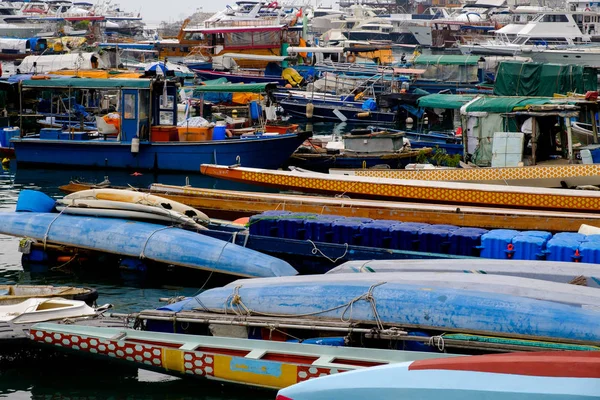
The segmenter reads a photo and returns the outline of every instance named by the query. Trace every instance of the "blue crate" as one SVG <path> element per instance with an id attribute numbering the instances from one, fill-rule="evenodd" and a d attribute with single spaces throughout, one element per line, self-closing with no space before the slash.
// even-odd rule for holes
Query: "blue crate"
<path id="1" fill-rule="evenodd" d="M 449 250 L 449 254 L 468 256 L 479 256 L 481 243 L 481 237 L 489 231 L 487 229 L 477 228 L 460 228 L 451 232 L 450 231 L 449 239 L 450 245 Z"/>
<path id="2" fill-rule="evenodd" d="M 267 211 L 260 214 L 254 215 L 250 217 L 249 222 L 249 231 L 251 235 L 268 236 L 275 237 L 279 237 L 278 229 L 277 224 L 279 217 L 292 214 L 290 212 L 284 211 Z"/>
<path id="3" fill-rule="evenodd" d="M 391 239 L 390 248 L 404 250 L 418 250 L 418 245 L 419 239 L 418 234 L 421 229 L 431 226 L 430 224 L 422 223 L 400 223 L 390 227 L 390 233 Z"/>
<path id="4" fill-rule="evenodd" d="M 282 238 L 300 240 L 304 240 L 306 237 L 305 221 L 309 219 L 316 219 L 319 215 L 310 213 L 290 213 L 289 215 L 281 216 L 277 222 L 278 235 Z"/>
<path id="5" fill-rule="evenodd" d="M 515 230 L 495 229 L 481 236 L 481 257 L 485 258 L 502 259 L 510 258 L 512 249 L 512 239 L 521 232 Z"/>
<path id="6" fill-rule="evenodd" d="M 365 246 L 381 248 L 389 248 L 391 243 L 390 227 L 398 224 L 398 221 L 386 220 L 376 220 L 371 222 L 365 223 L 361 226 L 361 232 L 363 240 L 361 245 Z"/>
<path id="7" fill-rule="evenodd" d="M 62 129 L 60 128 L 42 128 L 40 131 L 40 139 L 47 140 L 56 140 L 60 139 L 62 133 Z"/>
<path id="8" fill-rule="evenodd" d="M 319 215 L 313 219 L 306 219 L 304 225 L 306 232 L 305 238 L 317 242 L 332 242 L 333 238 L 333 232 L 332 225 L 334 221 L 346 218 L 332 215 Z"/>
<path id="9" fill-rule="evenodd" d="M 333 232 L 332 241 L 334 243 L 353 245 L 362 245 L 361 227 L 363 223 L 368 223 L 373 221 L 371 219 L 361 218 L 344 218 L 346 219 L 337 220 L 332 223 L 332 228 Z"/>
<path id="10" fill-rule="evenodd" d="M 584 242 L 579 246 L 579 250 L 581 258 L 580 260 L 581 262 L 598 264 L 600 263 L 600 241 L 596 240 L 594 241 L 588 241 Z M 598 236 L 597 234 L 592 236 Z"/>
<path id="11" fill-rule="evenodd" d="M 575 236 L 564 238 L 555 238 L 558 234 L 546 243 L 546 259 L 550 261 L 558 261 L 571 262 L 580 260 L 579 247 L 582 243 L 581 241 L 575 240 Z"/>
<path id="12" fill-rule="evenodd" d="M 514 253 L 512 258 L 523 260 L 533 260 L 544 259 L 547 241 L 553 236 L 549 232 L 533 231 L 525 231 L 513 238 L 512 243 L 514 247 Z"/>

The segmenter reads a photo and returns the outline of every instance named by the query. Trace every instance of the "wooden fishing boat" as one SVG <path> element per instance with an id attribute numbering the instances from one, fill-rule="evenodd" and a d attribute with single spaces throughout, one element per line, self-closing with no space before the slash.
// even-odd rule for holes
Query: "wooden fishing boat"
<path id="1" fill-rule="evenodd" d="M 0 285 L 0 306 L 16 304 L 33 297 L 43 299 L 59 297 L 65 299 L 84 301 L 88 304 L 93 304 L 98 297 L 98 293 L 95 289 L 89 288 L 66 287 L 43 285 Z"/>
<path id="2" fill-rule="evenodd" d="M 446 274 L 435 282 L 407 282 L 395 280 L 381 274 L 347 274 L 347 276 L 335 275 L 300 276 L 295 279 L 280 278 L 236 281 L 226 286 L 207 290 L 193 298 L 159 308 L 163 310 L 177 313 L 197 309 L 199 303 L 202 310 L 216 315 L 231 314 L 238 316 L 267 316 L 277 318 L 280 322 L 304 315 L 322 323 L 342 320 L 363 326 L 375 326 L 379 329 L 392 326 L 432 332 L 498 336 L 521 339 L 583 344 L 596 347 L 600 342 L 600 324 L 597 307 L 584 307 L 508 294 L 508 290 L 487 291 L 486 285 L 480 282 L 479 291 L 445 287 L 443 278 L 455 274 Z M 498 281 L 498 275 L 478 275 L 492 283 Z M 550 288 L 549 281 L 540 286 Z M 355 275 L 362 278 L 348 278 Z"/>
<path id="3" fill-rule="evenodd" d="M 390 201 L 351 199 L 345 196 L 341 198 L 295 195 L 290 194 L 231 191 L 196 188 L 188 186 L 179 186 L 154 184 L 148 189 L 137 189 L 142 193 L 152 193 L 202 210 L 212 217 L 232 220 L 250 215 L 272 210 L 282 210 L 353 217 L 373 218 L 412 222 L 435 223 L 443 222 L 467 227 L 498 228 L 529 230 L 565 231 L 577 232 L 582 224 L 600 226 L 600 215 L 591 213 L 546 211 L 542 214 L 533 210 L 506 209 L 457 205 L 443 205 Z M 94 188 L 94 185 L 74 182 L 60 187 L 61 191 L 68 193 Z"/>
<path id="4" fill-rule="evenodd" d="M 486 355 L 445 359 L 421 360 L 408 363 L 369 368 L 300 383 L 280 391 L 276 400 L 354 400 L 364 399 L 366 394 L 372 398 L 385 399 L 417 398 L 423 400 L 438 400 L 441 393 L 450 393 L 458 399 L 473 400 L 485 398 L 490 400 L 513 399 L 525 399 L 548 400 L 554 399 L 579 400 L 597 398 L 600 384 L 600 354 L 593 352 L 542 352 L 531 354 L 518 353 Z"/>
<path id="5" fill-rule="evenodd" d="M 0 232 L 7 235 L 30 238 L 41 242 L 97 251 L 135 258 L 145 258 L 161 263 L 236 276 L 263 276 L 296 274 L 297 273 L 288 263 L 233 244 L 178 228 L 126 219 L 90 217 L 33 212 L 4 213 Z"/>
<path id="6" fill-rule="evenodd" d="M 141 368 L 183 377 L 189 377 L 275 389 L 283 388 L 308 379 L 371 366 L 434 358 L 448 358 L 456 355 L 420 352 L 341 347 L 319 345 L 193 335 L 160 333 L 118 328 L 107 328 L 41 323 L 31 328 L 31 339 L 43 345 L 100 357 L 113 358 L 131 363 Z"/>
<path id="7" fill-rule="evenodd" d="M 82 317 L 95 315 L 95 310 L 89 306 L 83 301 L 73 300 L 69 300 L 58 298 L 30 298 L 19 303 L 0 306 L 0 322 L 10 322 L 16 324 L 31 323 L 70 318 Z"/>
<path id="8" fill-rule="evenodd" d="M 386 260 L 350 261 L 330 270 L 327 274 L 365 273 L 414 272 L 432 272 L 455 273 L 504 275 L 537 279 L 542 280 L 580 285 L 600 288 L 600 272 L 596 265 L 584 263 L 571 263 L 547 261 L 517 260 L 479 260 L 471 259 L 468 263 L 468 268 L 465 267 L 465 261 L 445 259 L 446 260 Z"/>
<path id="9" fill-rule="evenodd" d="M 552 188 L 571 187 L 600 184 L 600 165 L 594 164 L 567 164 L 559 165 L 493 168 L 445 168 L 406 170 L 376 169 L 357 169 L 353 170 L 341 169 L 330 169 L 329 174 L 340 175 L 408 180 L 437 181 L 444 181 L 472 183 L 494 184 L 508 186 L 523 186 Z"/>
<path id="10" fill-rule="evenodd" d="M 332 168 L 352 168 L 361 167 L 370 168 L 374 166 L 386 165 L 390 168 L 403 168 L 408 164 L 416 161 L 419 156 L 423 153 L 427 154 L 432 152 L 432 148 L 422 148 L 417 150 L 409 150 L 400 152 L 362 153 L 347 151 L 342 151 L 338 154 L 320 153 L 307 153 L 297 152 L 292 155 L 285 164 L 292 166 L 304 168 L 314 171 L 325 172 Z"/>
<path id="11" fill-rule="evenodd" d="M 277 171 L 203 164 L 200 169 L 203 174 L 232 181 L 306 192 L 326 193 L 333 195 L 345 195 L 378 199 L 386 199 L 398 201 L 421 201 L 446 204 L 492 206 L 567 211 L 574 210 L 592 212 L 600 210 L 600 193 L 592 191 L 581 191 L 561 189 L 547 189 L 463 183 L 389 179 L 352 176 L 336 176 L 298 171 Z"/>

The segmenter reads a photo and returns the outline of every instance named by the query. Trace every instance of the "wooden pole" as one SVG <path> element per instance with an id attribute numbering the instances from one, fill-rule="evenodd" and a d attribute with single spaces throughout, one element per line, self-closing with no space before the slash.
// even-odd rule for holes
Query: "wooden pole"
<path id="1" fill-rule="evenodd" d="M 590 114 L 592 127 L 593 133 L 593 138 L 594 144 L 598 144 L 598 129 L 596 121 L 596 114 L 594 110 L 592 109 L 589 110 Z"/>
<path id="2" fill-rule="evenodd" d="M 573 145 L 572 130 L 570 117 L 566 117 L 565 120 L 567 131 L 568 151 L 568 159 L 570 164 L 572 164 L 574 160 L 573 157 Z"/>
<path id="3" fill-rule="evenodd" d="M 537 120 L 535 117 L 531 117 L 532 119 L 532 125 L 531 123 L 532 131 L 531 141 L 532 143 L 532 165 L 536 165 L 537 159 L 536 155 L 537 147 L 537 139 L 538 141 L 537 134 Z"/>

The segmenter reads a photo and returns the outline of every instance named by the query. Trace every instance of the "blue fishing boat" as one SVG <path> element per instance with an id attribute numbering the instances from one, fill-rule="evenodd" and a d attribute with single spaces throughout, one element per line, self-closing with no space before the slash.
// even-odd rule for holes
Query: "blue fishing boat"
<path id="1" fill-rule="evenodd" d="M 422 360 L 358 370 L 299 383 L 279 392 L 276 400 L 361 400 L 367 397 L 385 400 L 408 399 L 437 400 L 441 397 L 465 400 L 503 400 L 507 399 L 522 400 L 580 400 L 597 398 L 600 385 L 600 355 L 596 352 L 544 352 L 531 354 L 520 353 L 487 355 L 446 359 Z"/>
<path id="2" fill-rule="evenodd" d="M 33 90 L 63 91 L 75 96 L 83 92 L 110 93 L 118 97 L 120 106 L 120 122 L 119 129 L 91 135 L 87 132 L 63 131 L 59 129 L 42 129 L 39 134 L 27 134 L 21 131 L 21 136 L 12 140 L 18 162 L 24 164 L 63 165 L 108 168 L 122 168 L 142 170 L 183 171 L 197 172 L 201 163 L 217 162 L 223 164 L 237 164 L 267 168 L 278 168 L 310 134 L 256 135 L 228 140 L 225 135 L 225 127 L 216 127 L 213 133 L 213 140 L 197 141 L 180 141 L 177 125 L 177 88 L 175 83 L 158 79 L 57 79 L 53 80 L 31 80 L 22 82 L 22 96 Z M 271 90 L 274 85 L 264 84 L 250 85 L 217 85 L 201 87 L 195 90 L 209 92 L 233 92 L 237 91 L 260 92 Z"/>

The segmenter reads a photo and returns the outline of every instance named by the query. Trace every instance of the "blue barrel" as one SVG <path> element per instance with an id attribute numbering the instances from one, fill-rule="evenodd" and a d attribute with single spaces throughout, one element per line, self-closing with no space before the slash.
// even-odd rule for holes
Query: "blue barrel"
<path id="1" fill-rule="evenodd" d="M 344 219 L 344 217 L 337 216 L 331 215 L 319 215 L 313 219 L 309 219 L 305 220 L 304 227 L 306 231 L 305 239 L 311 240 L 315 242 L 333 242 L 333 231 L 332 226 L 333 222 L 337 220 Z"/>
<path id="2" fill-rule="evenodd" d="M 33 190 L 22 190 L 19 195 L 16 206 L 16 212 L 37 212 L 44 213 L 53 212 L 55 205 L 55 200 L 50 197 L 42 192 Z"/>
<path id="3" fill-rule="evenodd" d="M 341 220 L 337 220 L 332 223 L 333 236 L 331 240 L 335 243 L 353 245 L 362 245 L 361 225 L 373 221 L 367 218 L 346 218 Z"/>
<path id="4" fill-rule="evenodd" d="M 488 230 L 480 228 L 460 228 L 450 232 L 449 239 L 450 245 L 449 250 L 449 254 L 467 256 L 479 256 L 482 235 L 486 234 Z"/>
<path id="5" fill-rule="evenodd" d="M 318 215 L 311 213 L 290 213 L 290 214 L 281 216 L 277 222 L 277 226 L 279 237 L 284 238 L 298 240 L 304 240 L 306 237 L 305 221 L 309 219 L 316 219 Z"/>
<path id="6" fill-rule="evenodd" d="M 574 240 L 574 237 L 568 238 L 556 238 L 557 234 L 552 239 L 547 242 L 546 259 L 550 261 L 557 261 L 570 262 L 579 261 L 580 258 L 579 253 L 579 248 L 582 243 L 581 241 Z"/>
<path id="7" fill-rule="evenodd" d="M 581 258 L 580 262 L 600 264 L 600 241 L 595 240 L 593 241 L 582 242 L 579 248 Z M 598 236 L 597 234 L 593 236 Z"/>
<path id="8" fill-rule="evenodd" d="M 262 108 L 259 103 L 255 101 L 251 101 L 250 104 L 250 116 L 252 120 L 258 120 L 262 115 Z"/>
<path id="9" fill-rule="evenodd" d="M 452 231 L 446 228 L 441 228 L 437 225 L 433 225 L 422 229 L 418 232 L 418 249 L 420 252 L 441 253 L 447 254 L 450 246 L 449 236 Z"/>
<path id="10" fill-rule="evenodd" d="M 516 236 L 511 240 L 514 247 L 513 259 L 528 260 L 533 260 L 544 259 L 547 241 L 551 236 L 550 232 L 530 231 L 525 231 Z"/>
<path id="11" fill-rule="evenodd" d="M 226 138 L 226 126 L 224 125 L 215 125 L 213 129 L 212 140 L 225 140 Z"/>
<path id="12" fill-rule="evenodd" d="M 482 249 L 481 253 L 481 257 L 485 258 L 502 259 L 506 259 L 512 257 L 512 239 L 521 232 L 515 230 L 495 229 L 481 236 L 481 245 Z"/>
<path id="13" fill-rule="evenodd" d="M 267 211 L 260 214 L 251 216 L 249 219 L 249 231 L 251 235 L 267 236 L 274 237 L 279 237 L 279 234 L 277 224 L 280 216 L 288 215 L 292 213 L 285 211 Z"/>
<path id="14" fill-rule="evenodd" d="M 391 249 L 410 250 L 418 250 L 418 232 L 422 229 L 431 226 L 430 224 L 422 223 L 400 223 L 390 227 L 391 245 Z"/>
<path id="15" fill-rule="evenodd" d="M 399 223 L 398 221 L 386 220 L 377 220 L 366 223 L 361 226 L 362 244 L 364 246 L 380 248 L 389 248 L 391 244 L 390 228 Z"/>

